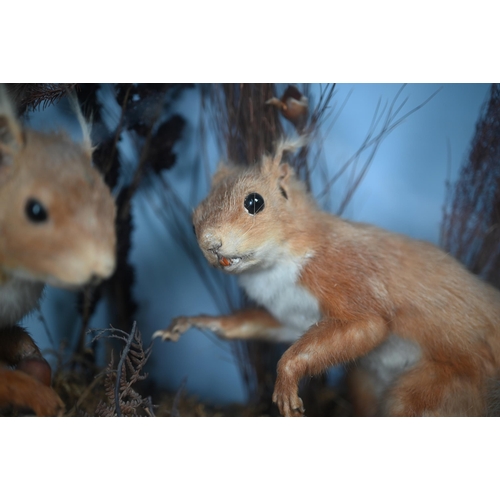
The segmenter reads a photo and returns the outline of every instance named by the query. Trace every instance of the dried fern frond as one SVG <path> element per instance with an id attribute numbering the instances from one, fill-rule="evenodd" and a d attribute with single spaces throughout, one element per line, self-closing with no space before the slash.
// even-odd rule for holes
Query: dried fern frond
<path id="1" fill-rule="evenodd" d="M 129 334 L 113 327 L 101 331 L 95 336 L 94 341 L 102 338 L 117 339 L 125 343 L 124 347 L 121 351 L 117 366 L 115 366 L 113 351 L 111 350 L 110 361 L 105 371 L 104 387 L 107 401 L 100 401 L 95 412 L 95 416 L 155 416 L 150 397 L 144 398 L 132 387 L 138 382 L 147 378 L 148 374 L 142 372 L 151 354 L 152 344 L 144 350 L 141 334 L 135 322 Z"/>

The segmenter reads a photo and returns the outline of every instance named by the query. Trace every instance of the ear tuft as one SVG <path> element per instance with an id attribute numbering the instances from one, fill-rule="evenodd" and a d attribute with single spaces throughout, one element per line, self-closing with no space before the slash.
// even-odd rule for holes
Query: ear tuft
<path id="1" fill-rule="evenodd" d="M 17 119 L 11 102 L 6 90 L 5 86 L 0 84 L 0 150 L 2 156 L 12 154 L 24 144 L 24 137 L 22 127 Z"/>
<path id="2" fill-rule="evenodd" d="M 302 148 L 306 146 L 309 142 L 309 137 L 306 135 L 302 135 L 293 139 L 287 138 L 283 138 L 277 143 L 274 158 L 274 162 L 280 163 L 285 152 L 289 152 L 293 153 Z"/>
<path id="3" fill-rule="evenodd" d="M 84 117 L 75 91 L 74 89 L 67 94 L 71 107 L 74 112 L 79 123 L 82 131 L 82 146 L 85 152 L 89 158 L 92 158 L 92 154 L 95 148 L 92 146 L 91 133 L 92 127 L 91 122 L 88 122 Z"/>

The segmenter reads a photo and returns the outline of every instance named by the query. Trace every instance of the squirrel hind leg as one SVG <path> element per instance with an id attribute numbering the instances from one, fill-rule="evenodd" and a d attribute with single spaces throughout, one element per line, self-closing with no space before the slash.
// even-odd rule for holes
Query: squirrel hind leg
<path id="1" fill-rule="evenodd" d="M 419 364 L 403 374 L 387 392 L 381 402 L 381 413 L 385 416 L 484 416 L 486 412 L 486 400 L 479 374 L 474 375 L 461 373 L 456 367 L 452 367 L 448 364 L 423 359 Z"/>
<path id="2" fill-rule="evenodd" d="M 7 326 L 0 329 L 0 361 L 13 366 L 18 364 L 22 359 L 29 358 L 41 358 L 43 357 L 39 349 L 31 337 L 25 329 L 17 325 Z"/>

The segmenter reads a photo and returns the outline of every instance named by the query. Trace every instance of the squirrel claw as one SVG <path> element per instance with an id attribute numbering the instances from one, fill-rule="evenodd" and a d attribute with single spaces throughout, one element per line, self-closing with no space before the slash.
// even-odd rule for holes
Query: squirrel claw
<path id="1" fill-rule="evenodd" d="M 295 391 L 295 393 L 284 394 L 283 392 L 275 390 L 273 396 L 272 400 L 278 407 L 281 415 L 285 417 L 300 417 L 304 416 L 305 411 L 302 400 Z"/>
<path id="2" fill-rule="evenodd" d="M 171 341 L 176 342 L 180 339 L 180 334 L 177 334 L 172 332 L 168 330 L 158 330 L 152 334 L 152 339 L 159 338 L 164 341 L 170 340 Z"/>
<path id="3" fill-rule="evenodd" d="M 192 326 L 192 325 L 188 318 L 182 316 L 173 319 L 171 323 L 167 328 L 162 330 L 158 330 L 152 335 L 152 339 L 157 338 L 161 338 L 163 341 L 168 340 L 175 342 L 177 342 L 182 334 Z"/>

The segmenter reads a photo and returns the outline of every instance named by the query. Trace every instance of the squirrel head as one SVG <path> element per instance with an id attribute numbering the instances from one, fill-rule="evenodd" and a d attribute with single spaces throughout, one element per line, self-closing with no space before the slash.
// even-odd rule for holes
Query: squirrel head
<path id="1" fill-rule="evenodd" d="M 220 165 L 214 176 L 211 190 L 208 196 L 195 210 L 193 216 L 194 229 L 200 246 L 209 263 L 230 273 L 239 273 L 252 269 L 264 268 L 272 265 L 291 250 L 292 236 L 295 230 L 300 230 L 298 223 L 304 219 L 304 212 L 311 206 L 311 201 L 303 185 L 296 178 L 293 170 L 286 162 L 282 162 L 282 150 L 272 157 L 266 155 L 258 165 L 248 168 Z"/>
<path id="2" fill-rule="evenodd" d="M 92 149 L 88 140 L 79 145 L 62 133 L 42 133 L 23 127 L 15 115 L 4 88 L 0 87 L 0 269 L 6 275 L 36 281 L 41 281 L 58 286 L 79 286 L 95 279 L 103 279 L 110 276 L 115 266 L 115 204 L 111 193 L 91 161 Z"/>

